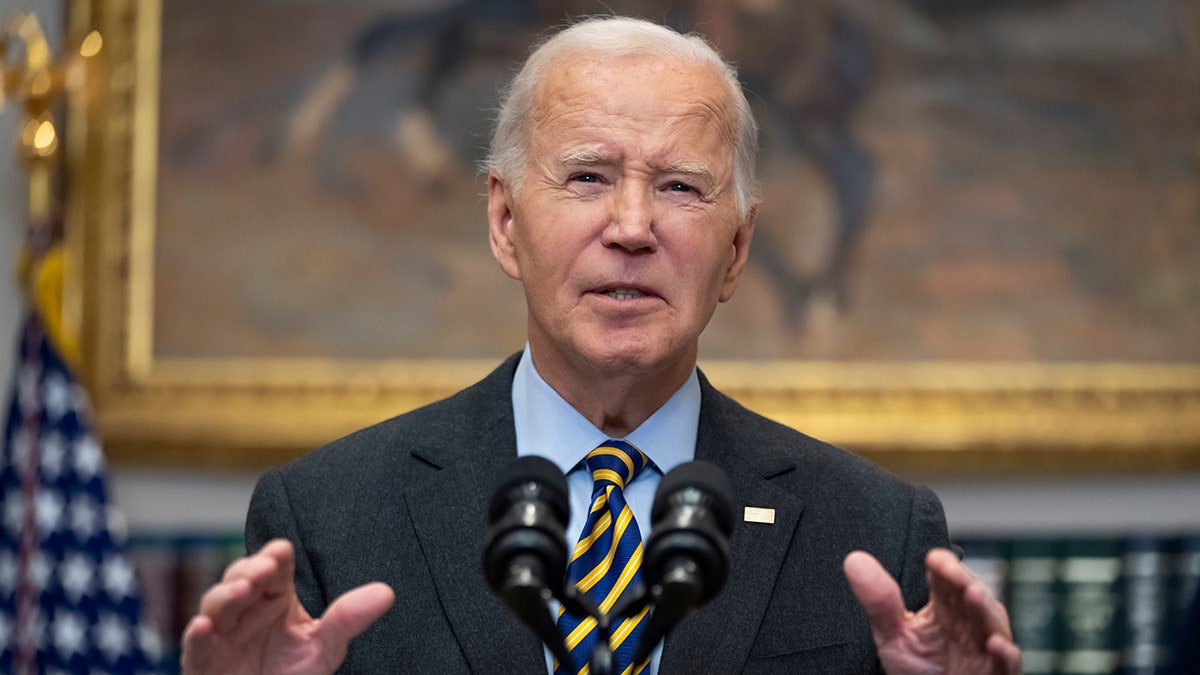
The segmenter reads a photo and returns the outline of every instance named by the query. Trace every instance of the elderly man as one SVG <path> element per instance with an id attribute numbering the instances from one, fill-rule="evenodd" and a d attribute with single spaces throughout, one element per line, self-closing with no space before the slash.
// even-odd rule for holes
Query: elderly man
<path id="1" fill-rule="evenodd" d="M 693 458 L 713 462 L 730 476 L 736 515 L 748 506 L 771 510 L 774 516 L 733 523 L 728 583 L 712 602 L 677 625 L 645 663 L 628 662 L 643 616 L 619 617 L 611 637 L 618 672 L 703 673 L 764 672 L 1015 673 L 1021 664 L 1004 609 L 950 552 L 942 508 L 932 493 L 905 484 L 859 458 L 756 416 L 713 389 L 696 368 L 698 339 L 718 304 L 734 296 L 754 230 L 756 127 L 734 72 L 703 40 L 635 19 L 607 18 L 576 23 L 535 50 L 510 88 L 492 143 L 487 210 L 492 251 L 505 273 L 522 283 L 528 306 L 528 346 L 485 379 L 457 395 L 351 435 L 261 478 L 246 524 L 248 547 L 259 552 L 234 563 L 204 598 L 184 637 L 183 669 L 188 673 L 467 672 L 500 673 L 579 672 L 587 658 L 559 665 L 486 587 L 479 565 L 488 496 L 499 471 L 520 455 L 548 456 L 568 475 L 572 505 L 571 537 L 582 531 L 567 576 L 608 608 L 622 587 L 636 583 L 652 497 L 664 472 Z M 565 614 L 558 621 L 569 646 L 583 649 L 598 638 L 586 619 Z M 578 571 L 597 548 L 600 562 Z M 592 464 L 616 457 L 615 471 Z"/>

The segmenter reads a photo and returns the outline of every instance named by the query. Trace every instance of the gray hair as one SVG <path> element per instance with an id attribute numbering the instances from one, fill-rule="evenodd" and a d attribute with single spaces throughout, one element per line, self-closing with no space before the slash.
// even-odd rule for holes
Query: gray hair
<path id="1" fill-rule="evenodd" d="M 623 17 L 595 17 L 573 24 L 536 46 L 505 92 L 499 111 L 489 153 L 483 168 L 497 173 L 519 192 L 528 157 L 532 124 L 531 118 L 535 89 L 546 67 L 556 56 L 576 50 L 594 52 L 611 57 L 645 54 L 681 57 L 712 65 L 721 73 L 728 87 L 736 110 L 733 183 L 735 204 L 739 217 L 744 218 L 759 200 L 756 173 L 758 127 L 742 89 L 735 69 L 702 37 L 696 34 L 683 35 L 671 29 L 645 20 Z"/>

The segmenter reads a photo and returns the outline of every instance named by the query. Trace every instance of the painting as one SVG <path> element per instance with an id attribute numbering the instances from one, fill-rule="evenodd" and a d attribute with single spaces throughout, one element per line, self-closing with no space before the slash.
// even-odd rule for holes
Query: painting
<path id="1" fill-rule="evenodd" d="M 716 383 L 756 410 L 904 470 L 1057 470 L 1089 457 L 1092 466 L 1150 470 L 1200 466 L 1200 179 L 1200 13 L 1188 0 L 886 1 L 665 0 L 633 3 L 563 0 L 425 2 L 421 0 L 151 2 L 75 0 L 71 30 L 100 29 L 107 39 L 102 101 L 70 111 L 76 133 L 69 209 L 83 272 L 78 290 L 98 409 L 117 454 L 152 461 L 261 464 L 286 458 L 347 431 L 453 392 L 523 345 L 525 321 L 521 287 L 500 272 L 487 245 L 481 162 L 503 86 L 535 40 L 573 15 L 634 13 L 704 35 L 735 62 L 761 128 L 761 204 L 748 272 L 735 299 L 721 307 L 702 340 L 702 367 Z"/>

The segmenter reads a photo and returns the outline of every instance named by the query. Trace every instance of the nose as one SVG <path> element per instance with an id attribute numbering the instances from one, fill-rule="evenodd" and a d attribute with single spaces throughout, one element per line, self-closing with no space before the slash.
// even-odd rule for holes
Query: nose
<path id="1" fill-rule="evenodd" d="M 607 215 L 608 221 L 601 236 L 602 244 L 608 247 L 618 247 L 631 252 L 651 252 L 657 249 L 652 199 L 649 187 L 637 181 L 626 180 L 610 194 L 610 201 Z"/>

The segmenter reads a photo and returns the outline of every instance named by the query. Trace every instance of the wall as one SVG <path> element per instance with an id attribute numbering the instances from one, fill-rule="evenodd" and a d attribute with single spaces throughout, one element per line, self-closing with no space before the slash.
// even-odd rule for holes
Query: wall
<path id="1" fill-rule="evenodd" d="M 1032 531 L 1060 533 L 1153 530 L 1200 529 L 1200 474 L 1168 477 L 1145 477 L 1030 479 L 998 481 L 931 481 L 945 504 L 952 531 L 961 535 Z M 256 475 L 246 472 L 201 472 L 118 466 L 111 468 L 113 497 L 135 531 L 154 531 L 178 528 L 209 531 L 239 529 Z M 0 116 L 0 281 L 0 376 L 6 384 L 12 372 L 21 303 L 12 284 L 14 256 L 20 244 L 24 182 L 12 158 L 15 112 L 10 105 Z M 48 0 L 24 0 L 22 7 L 36 12 L 50 30 L 60 25 L 61 3 Z M 0 17 L 16 7 L 7 0 L 0 4 Z"/>

